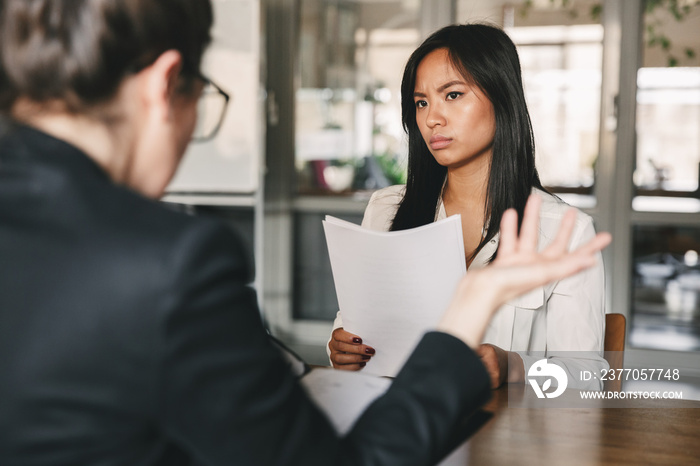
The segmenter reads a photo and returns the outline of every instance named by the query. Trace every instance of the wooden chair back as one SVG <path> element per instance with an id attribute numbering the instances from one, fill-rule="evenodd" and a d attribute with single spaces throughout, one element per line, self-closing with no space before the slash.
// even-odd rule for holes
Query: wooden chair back
<path id="1" fill-rule="evenodd" d="M 625 343 L 626 320 L 624 315 L 615 313 L 611 314 L 606 314 L 606 322 L 604 344 L 604 357 L 609 364 L 610 368 L 615 370 L 623 368 Z M 607 391 L 621 391 L 622 385 L 621 380 L 605 380 L 603 388 Z"/>

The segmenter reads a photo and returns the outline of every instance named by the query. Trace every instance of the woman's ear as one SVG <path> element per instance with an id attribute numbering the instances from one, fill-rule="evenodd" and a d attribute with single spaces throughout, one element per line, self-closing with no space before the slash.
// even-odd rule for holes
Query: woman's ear
<path id="1" fill-rule="evenodd" d="M 177 50 L 168 50 L 160 55 L 153 64 L 139 72 L 139 84 L 141 101 L 145 106 L 159 118 L 169 119 L 171 116 L 171 108 L 172 96 L 176 91 L 182 67 L 182 56 Z"/>
<path id="2" fill-rule="evenodd" d="M 179 160 L 186 148 L 191 132 L 183 131 L 183 124 L 196 117 L 196 104 L 193 111 L 181 105 L 176 105 L 176 96 L 182 64 L 182 56 L 178 51 L 170 50 L 160 55 L 151 65 L 136 74 L 129 82 L 129 95 L 121 103 L 125 110 L 129 129 L 132 133 L 133 145 L 125 177 L 126 184 L 145 195 L 154 198 L 161 196 L 165 187 L 173 176 Z"/>

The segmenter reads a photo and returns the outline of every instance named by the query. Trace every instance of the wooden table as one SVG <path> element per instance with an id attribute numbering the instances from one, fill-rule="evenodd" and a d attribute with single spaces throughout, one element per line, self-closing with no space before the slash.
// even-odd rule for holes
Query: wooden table
<path id="1" fill-rule="evenodd" d="M 512 406 L 533 392 L 522 385 L 498 388 L 484 409 L 494 414 L 468 442 L 466 454 L 469 465 L 614 465 L 626 464 L 700 465 L 700 402 L 685 400 L 605 400 L 587 401 L 585 408 L 517 408 Z M 581 398 L 578 390 L 568 390 L 559 398 L 574 405 Z M 609 407 L 613 403 L 620 406 L 644 406 L 640 407 Z"/>

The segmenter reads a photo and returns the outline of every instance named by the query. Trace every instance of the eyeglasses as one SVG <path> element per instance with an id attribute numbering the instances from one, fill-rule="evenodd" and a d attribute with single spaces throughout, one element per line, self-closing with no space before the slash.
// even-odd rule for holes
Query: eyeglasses
<path id="1" fill-rule="evenodd" d="M 214 138 L 218 132 L 223 122 L 227 106 L 231 97 L 217 85 L 207 78 L 200 74 L 198 77 L 204 84 L 197 106 L 197 120 L 192 139 L 193 142 L 202 142 L 210 140 Z"/>

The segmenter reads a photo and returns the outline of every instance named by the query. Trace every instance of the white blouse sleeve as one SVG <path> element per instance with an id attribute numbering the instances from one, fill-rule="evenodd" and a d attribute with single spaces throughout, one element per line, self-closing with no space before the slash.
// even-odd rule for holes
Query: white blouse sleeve
<path id="1" fill-rule="evenodd" d="M 595 390 L 602 390 L 601 370 L 610 368 L 607 362 L 603 357 L 605 321 L 605 283 L 602 256 L 598 254 L 598 263 L 585 271 L 560 281 L 555 285 L 546 305 L 546 357 L 553 360 L 568 373 L 568 388 Z M 572 239 L 571 248 L 575 249 L 595 236 L 595 231 L 590 216 L 581 216 L 583 225 L 577 229 L 576 236 Z M 537 357 L 519 353 L 523 359 L 526 375 L 530 366 L 543 356 Z M 598 380 L 582 381 L 580 373 L 585 370 L 598 375 Z"/>
<path id="2" fill-rule="evenodd" d="M 371 197 L 365 211 L 362 223 L 362 227 L 377 231 L 389 231 L 394 217 L 397 211 L 405 190 L 405 186 L 401 185 L 397 185 L 375 191 Z"/>

